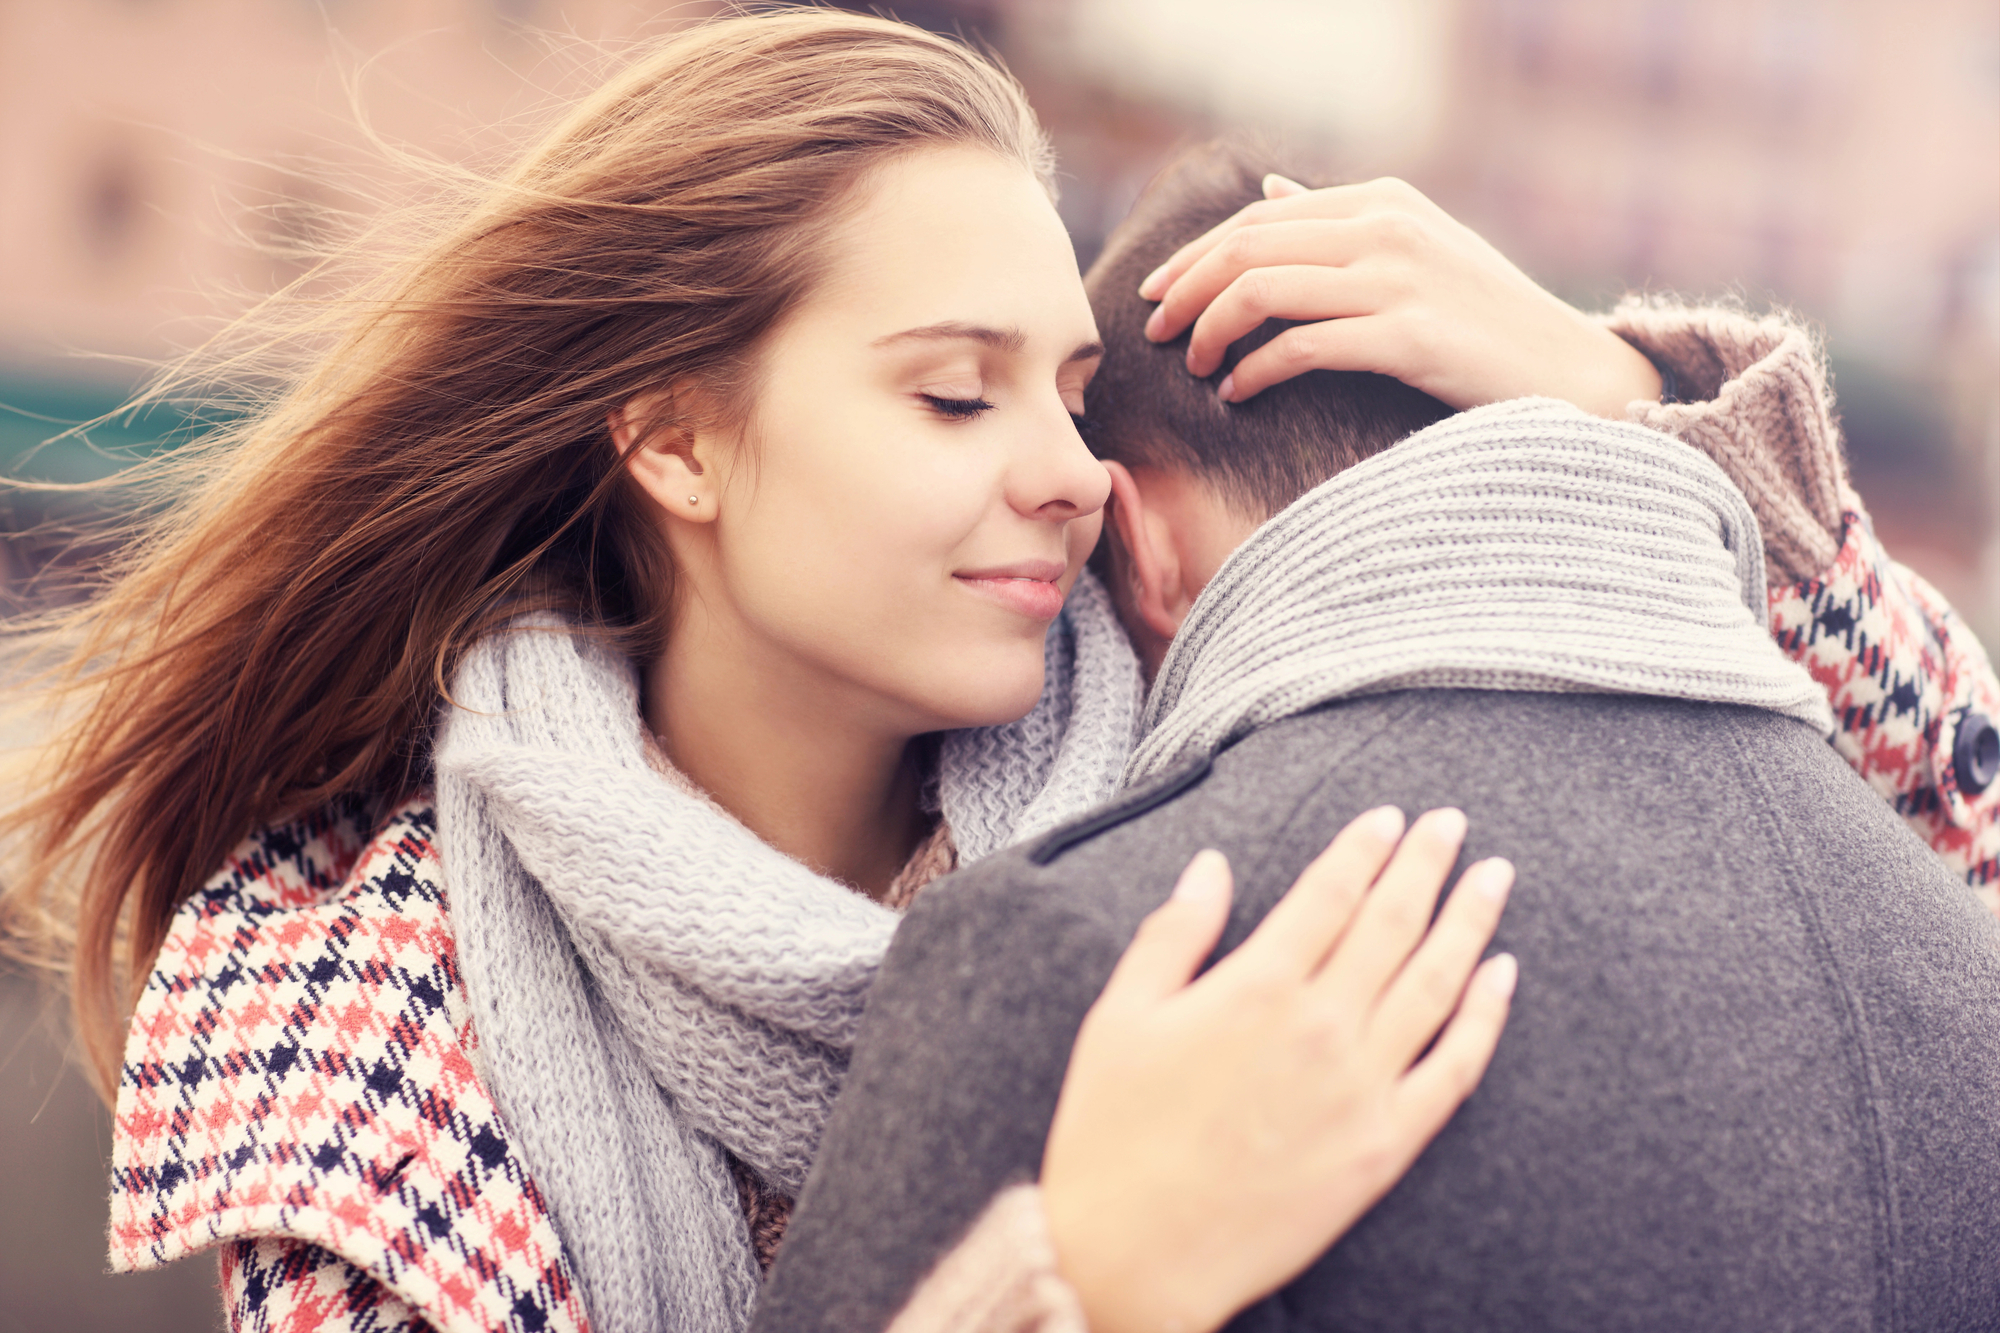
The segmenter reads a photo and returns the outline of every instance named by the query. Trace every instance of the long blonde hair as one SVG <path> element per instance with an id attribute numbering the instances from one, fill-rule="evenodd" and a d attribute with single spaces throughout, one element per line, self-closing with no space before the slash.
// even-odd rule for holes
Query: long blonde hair
<path id="1" fill-rule="evenodd" d="M 828 231 L 870 166 L 928 144 L 985 146 L 1052 181 L 1048 147 L 1017 84 L 992 61 L 949 40 L 892 21 L 814 10 L 716 20 L 671 37 L 642 54 L 426 242 L 316 318 L 328 347 L 255 416 L 135 471 L 120 483 L 161 498 L 96 598 L 27 627 L 65 645 L 39 703 L 68 719 L 35 757 L 33 786 L 3 820 L 16 863 L 4 899 L 15 947 L 66 967 L 87 1064 L 111 1096 L 127 1013 L 177 909 L 258 825 L 353 799 L 381 808 L 425 786 L 430 724 L 458 655 L 524 600 L 556 606 L 643 656 L 659 649 L 674 574 L 662 537 L 608 438 L 606 415 L 641 392 L 686 380 L 741 406 L 760 339 L 812 286 Z"/>

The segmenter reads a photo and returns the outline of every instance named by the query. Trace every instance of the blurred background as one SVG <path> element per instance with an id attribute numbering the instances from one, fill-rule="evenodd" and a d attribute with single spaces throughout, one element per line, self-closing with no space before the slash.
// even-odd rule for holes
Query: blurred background
<path id="1" fill-rule="evenodd" d="M 1944 590 L 1990 646 L 2000 647 L 2000 5 L 1988 0 L 894 0 L 864 7 L 988 43 L 1026 83 L 1063 158 L 1063 214 L 1085 265 L 1151 174 L 1178 145 L 1223 129 L 1253 128 L 1344 179 L 1395 173 L 1413 182 L 1568 300 L 1602 309 L 1627 290 L 1666 290 L 1792 306 L 1826 332 L 1854 477 L 1890 550 Z M 400 183 L 387 147 L 449 162 L 491 163 L 602 69 L 606 51 L 713 13 L 718 6 L 598 0 L 0 0 L 0 466 L 44 479 L 84 479 L 189 427 L 166 410 L 93 429 L 91 442 L 42 440 L 116 407 L 153 366 L 197 344 L 230 313 L 288 280 Z M 0 970 L 0 1330 L 209 1330 L 220 1326 L 210 1262 L 116 1279 L 102 1274 L 109 1118 L 66 1065 L 61 1030 L 24 976 Z M 0 589 L 13 599 L 57 548 L 24 530 L 48 513 L 14 499 L 0 543 Z"/>

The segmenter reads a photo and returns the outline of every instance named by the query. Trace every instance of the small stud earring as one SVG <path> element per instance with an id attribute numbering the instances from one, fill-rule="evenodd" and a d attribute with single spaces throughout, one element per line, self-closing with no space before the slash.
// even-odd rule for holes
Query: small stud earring
<path id="1" fill-rule="evenodd" d="M 690 495 L 688 498 L 688 503 L 693 506 L 699 506 L 699 497 L 695 495 Z"/>

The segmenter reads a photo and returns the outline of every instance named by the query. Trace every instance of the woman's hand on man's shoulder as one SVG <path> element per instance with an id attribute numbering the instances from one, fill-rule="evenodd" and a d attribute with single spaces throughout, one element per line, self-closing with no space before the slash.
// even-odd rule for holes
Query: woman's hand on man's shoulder
<path id="1" fill-rule="evenodd" d="M 1388 806 L 1360 817 L 1341 832 L 1243 943 L 1196 980 L 1230 913 L 1231 873 L 1220 852 L 1201 852 L 1184 872 L 1171 899 L 1147 917 L 1079 1031 L 1047 1142 L 1040 1186 L 1058 1265 L 1081 1301 L 1093 1333 L 1172 1328 L 1203 1333 L 1296 1275 L 1390 1188 L 1481 1079 L 1508 1013 L 1516 965 L 1505 955 L 1481 962 L 1514 876 L 1507 861 L 1485 860 L 1468 869 L 1433 925 L 1432 914 L 1465 835 L 1459 811 L 1431 811 L 1405 833 L 1401 814 Z"/>

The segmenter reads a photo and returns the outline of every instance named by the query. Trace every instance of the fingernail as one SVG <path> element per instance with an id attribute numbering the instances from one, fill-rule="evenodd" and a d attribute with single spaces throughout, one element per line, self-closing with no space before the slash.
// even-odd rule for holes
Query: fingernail
<path id="1" fill-rule="evenodd" d="M 1386 841 L 1393 842 L 1400 838 L 1405 826 L 1405 818 L 1403 812 L 1395 806 L 1383 806 L 1364 813 L 1360 818 L 1363 828 L 1369 833 Z"/>
<path id="2" fill-rule="evenodd" d="M 1429 812 L 1426 817 L 1431 835 L 1442 843 L 1456 844 L 1462 841 L 1467 829 L 1467 820 L 1463 812 L 1454 808 L 1442 808 Z"/>
<path id="3" fill-rule="evenodd" d="M 1513 954 L 1502 953 L 1489 960 L 1482 983 L 1495 996 L 1503 998 L 1511 996 L 1517 985 L 1519 972 L 1518 961 Z"/>
<path id="4" fill-rule="evenodd" d="M 1142 299 L 1150 300 L 1155 299 L 1155 293 L 1158 286 L 1164 279 L 1167 269 L 1167 265 L 1163 264 L 1150 273 L 1139 286 L 1138 293 Z"/>
<path id="5" fill-rule="evenodd" d="M 1204 849 L 1194 857 L 1177 882 L 1172 896 L 1175 900 L 1193 903 L 1207 903 L 1219 898 L 1223 877 L 1228 865 L 1225 855 L 1215 849 Z"/>
<path id="6" fill-rule="evenodd" d="M 1272 172 L 1264 177 L 1262 183 L 1262 190 L 1266 198 L 1271 198 L 1301 193 L 1305 193 L 1305 187 L 1287 177 Z"/>
<path id="7" fill-rule="evenodd" d="M 1233 372 L 1224 376 L 1217 390 L 1217 396 L 1224 403 L 1233 402 L 1234 387 Z"/>
<path id="8" fill-rule="evenodd" d="M 1144 328 L 1144 334 L 1149 340 L 1158 341 L 1164 336 L 1165 320 L 1163 307 L 1157 307 L 1149 316 Z"/>
<path id="9" fill-rule="evenodd" d="M 1474 889 L 1490 901 L 1501 902 L 1505 900 L 1515 879 L 1515 871 L 1512 863 L 1503 858 L 1496 857 L 1480 863 L 1473 871 L 1475 878 Z"/>

